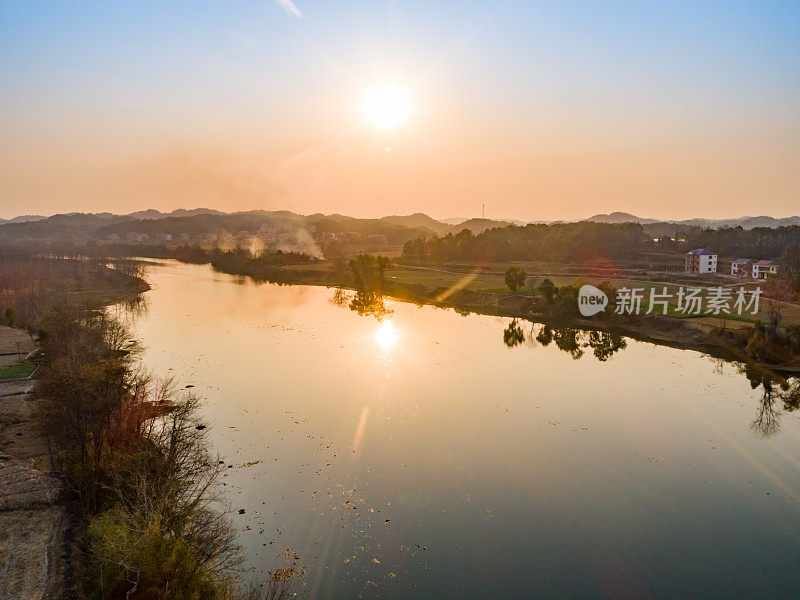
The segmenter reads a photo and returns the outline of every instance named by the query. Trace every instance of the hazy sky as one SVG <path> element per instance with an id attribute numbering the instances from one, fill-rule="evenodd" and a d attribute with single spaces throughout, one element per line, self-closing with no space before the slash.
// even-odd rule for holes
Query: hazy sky
<path id="1" fill-rule="evenodd" d="M 659 218 L 720 217 L 766 214 L 781 216 L 800 213 L 800 2 L 671 2 L 393 1 L 249 0 L 172 2 L 44 2 L 0 0 L 0 218 L 25 213 L 88 212 L 207 206 L 225 210 L 272 209 L 374 216 L 422 211 L 438 217 L 479 215 L 484 202 L 487 216 L 526 219 L 572 219 L 615 210 Z M 385 132 L 364 121 L 363 96 L 379 82 L 391 82 L 406 93 L 412 106 L 407 124 Z"/>

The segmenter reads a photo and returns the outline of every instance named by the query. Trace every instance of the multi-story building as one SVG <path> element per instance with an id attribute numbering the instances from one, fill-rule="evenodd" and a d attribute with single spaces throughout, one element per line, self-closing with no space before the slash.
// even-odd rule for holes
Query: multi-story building
<path id="1" fill-rule="evenodd" d="M 717 254 L 705 249 L 696 249 L 687 253 L 685 257 L 685 272 L 689 274 L 696 274 L 717 273 Z"/>
<path id="2" fill-rule="evenodd" d="M 769 260 L 760 260 L 752 264 L 752 277 L 756 279 L 766 279 L 767 277 L 777 275 L 777 264 Z"/>

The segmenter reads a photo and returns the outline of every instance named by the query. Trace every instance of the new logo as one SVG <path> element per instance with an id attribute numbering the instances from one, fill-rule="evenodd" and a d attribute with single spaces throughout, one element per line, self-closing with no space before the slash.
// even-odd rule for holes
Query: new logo
<path id="1" fill-rule="evenodd" d="M 580 314 L 586 317 L 592 316 L 603 311 L 608 304 L 608 297 L 602 290 L 592 285 L 586 284 L 581 287 L 578 294 L 578 306 Z"/>

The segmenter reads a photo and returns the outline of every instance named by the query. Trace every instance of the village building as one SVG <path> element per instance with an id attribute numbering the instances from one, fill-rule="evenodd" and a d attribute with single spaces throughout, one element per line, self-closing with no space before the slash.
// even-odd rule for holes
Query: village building
<path id="1" fill-rule="evenodd" d="M 717 273 L 717 254 L 705 249 L 696 249 L 689 252 L 685 255 L 685 267 L 684 271 L 689 274 L 696 274 Z"/>
<path id="2" fill-rule="evenodd" d="M 731 275 L 737 277 L 750 277 L 752 272 L 752 265 L 753 261 L 750 259 L 744 258 L 739 258 L 732 261 L 731 266 Z"/>
<path id="3" fill-rule="evenodd" d="M 755 279 L 766 279 L 767 277 L 777 275 L 777 264 L 769 260 L 760 260 L 752 264 L 752 277 Z"/>

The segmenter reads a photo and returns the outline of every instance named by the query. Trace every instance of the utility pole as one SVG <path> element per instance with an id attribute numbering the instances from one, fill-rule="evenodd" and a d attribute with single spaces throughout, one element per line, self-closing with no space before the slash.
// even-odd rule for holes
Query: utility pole
<path id="1" fill-rule="evenodd" d="M 482 219 L 486 218 L 485 217 L 485 203 L 483 203 L 482 206 Z"/>

